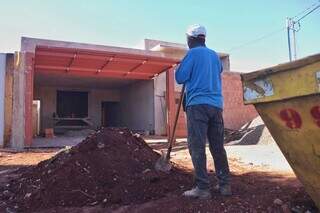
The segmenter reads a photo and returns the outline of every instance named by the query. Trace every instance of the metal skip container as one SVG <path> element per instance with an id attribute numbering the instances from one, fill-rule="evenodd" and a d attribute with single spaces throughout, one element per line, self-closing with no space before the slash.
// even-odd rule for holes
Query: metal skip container
<path id="1" fill-rule="evenodd" d="M 254 72 L 241 75 L 243 86 L 245 104 L 253 104 L 273 137 L 298 178 L 302 183 L 308 193 L 315 202 L 320 210 L 320 54 L 316 54 L 293 62 L 282 64 L 272 67 Z"/>

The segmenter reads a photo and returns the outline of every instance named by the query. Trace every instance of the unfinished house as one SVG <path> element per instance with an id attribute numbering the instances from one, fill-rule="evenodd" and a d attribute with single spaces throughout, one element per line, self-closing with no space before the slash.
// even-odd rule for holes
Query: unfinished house
<path id="1" fill-rule="evenodd" d="M 87 134 L 91 131 L 100 127 L 127 127 L 133 131 L 148 135 L 168 135 L 172 130 L 173 121 L 180 87 L 174 83 L 174 69 L 187 51 L 186 45 L 146 39 L 141 49 L 124 48 L 89 44 L 28 38 L 23 37 L 21 41 L 21 50 L 14 54 L 8 54 L 2 57 L 2 79 L 6 82 L 3 96 L 8 97 L 0 102 L 1 108 L 6 116 L 2 120 L 4 140 L 0 146 L 8 146 L 18 148 L 33 146 L 35 141 L 40 138 L 68 137 L 77 136 L 78 131 Z M 219 53 L 225 69 L 223 76 L 225 99 L 225 115 L 226 127 L 233 129 L 238 128 L 257 114 L 252 107 L 244 106 L 242 100 L 240 75 L 229 71 L 229 54 Z M 181 112 L 177 132 L 178 136 L 186 136 L 186 131 L 184 114 Z M 41 140 L 42 146 L 50 146 L 48 140 Z"/>

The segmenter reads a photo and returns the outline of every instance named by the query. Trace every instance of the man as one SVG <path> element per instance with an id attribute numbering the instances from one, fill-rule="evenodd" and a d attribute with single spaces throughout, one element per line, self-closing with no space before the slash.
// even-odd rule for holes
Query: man
<path id="1" fill-rule="evenodd" d="M 218 55 L 216 52 L 206 47 L 205 43 L 206 35 L 206 29 L 200 25 L 191 25 L 187 31 L 187 39 L 189 50 L 176 71 L 175 75 L 177 83 L 186 85 L 186 101 L 185 99 L 188 131 L 188 146 L 195 172 L 195 187 L 183 193 L 184 196 L 189 197 L 203 199 L 210 199 L 211 197 L 208 174 L 207 175 L 206 156 L 205 149 L 208 138 L 210 151 L 214 161 L 215 168 L 218 184 L 215 188 L 223 195 L 227 196 L 232 194 L 229 179 L 229 169 L 226 152 L 224 148 L 224 127 L 222 114 L 223 104 L 223 100 L 221 88 L 221 79 L 222 65 Z"/>

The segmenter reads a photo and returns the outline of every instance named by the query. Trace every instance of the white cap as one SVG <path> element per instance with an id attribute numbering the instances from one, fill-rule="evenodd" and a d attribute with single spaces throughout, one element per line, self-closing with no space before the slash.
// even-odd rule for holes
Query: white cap
<path id="1" fill-rule="evenodd" d="M 197 24 L 196 24 L 189 26 L 189 28 L 187 30 L 186 34 L 189 36 L 194 37 L 198 37 L 200 35 L 204 35 L 202 36 L 206 37 L 206 30 L 204 26 Z"/>

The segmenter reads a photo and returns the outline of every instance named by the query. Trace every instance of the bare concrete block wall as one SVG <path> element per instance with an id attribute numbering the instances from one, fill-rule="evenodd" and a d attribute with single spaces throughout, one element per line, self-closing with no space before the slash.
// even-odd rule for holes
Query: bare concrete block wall
<path id="1" fill-rule="evenodd" d="M 241 83 L 240 73 L 232 72 L 224 72 L 222 76 L 223 89 L 224 103 L 224 110 L 223 115 L 226 128 L 233 129 L 238 129 L 246 123 L 250 121 L 254 118 L 258 116 L 258 115 L 253 105 L 244 105 L 243 98 L 242 81 Z"/>
<path id="2" fill-rule="evenodd" d="M 4 105 L 5 97 L 5 82 L 6 64 L 6 54 L 0 53 L 0 147 L 3 147 L 4 145 L 4 114 L 5 114 L 4 110 L 5 104 Z"/>
<path id="3" fill-rule="evenodd" d="M 121 112 L 121 123 L 127 127 L 134 130 L 145 130 L 150 131 L 155 129 L 154 120 L 154 84 L 152 80 L 148 81 L 139 81 L 126 87 L 121 90 L 121 100 L 120 104 Z"/>

